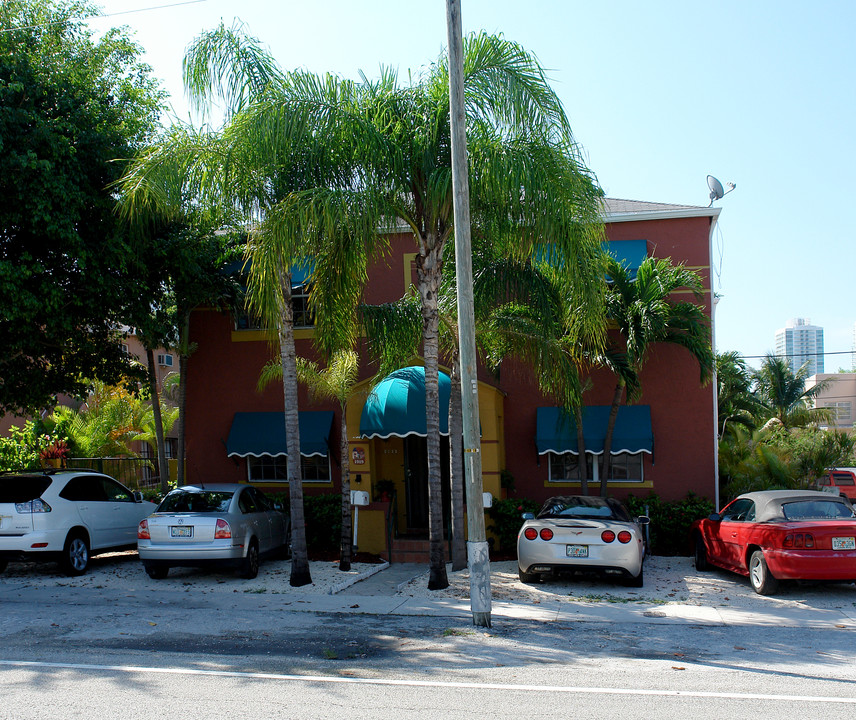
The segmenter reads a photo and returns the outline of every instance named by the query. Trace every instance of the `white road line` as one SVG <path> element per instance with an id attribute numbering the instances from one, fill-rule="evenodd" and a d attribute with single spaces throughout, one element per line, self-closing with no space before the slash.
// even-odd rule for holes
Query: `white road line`
<path id="1" fill-rule="evenodd" d="M 495 690 L 528 692 L 583 693 L 603 695 L 613 695 L 710 698 L 746 700 L 771 700 L 792 702 L 856 704 L 856 697 L 837 697 L 744 693 L 712 692 L 679 690 L 530 685 L 490 683 L 452 682 L 358 678 L 327 676 L 294 675 L 273 673 L 206 670 L 187 668 L 168 668 L 116 665 L 105 665 L 28 661 L 0 660 L 0 666 L 7 667 L 80 670 L 87 671 L 221 677 L 315 683 L 364 684 L 389 686 Z"/>

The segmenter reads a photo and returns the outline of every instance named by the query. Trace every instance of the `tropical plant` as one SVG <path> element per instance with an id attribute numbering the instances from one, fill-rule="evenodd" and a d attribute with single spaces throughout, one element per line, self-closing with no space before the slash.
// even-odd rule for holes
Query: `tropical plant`
<path id="1" fill-rule="evenodd" d="M 692 302 L 675 301 L 672 296 L 679 290 L 688 289 L 699 299 L 702 295 L 703 286 L 699 275 L 681 265 L 673 265 L 670 259 L 646 258 L 634 273 L 610 255 L 607 259 L 607 276 L 609 280 L 606 303 L 608 316 L 616 325 L 623 347 L 615 349 L 624 352 L 629 370 L 638 378 L 650 347 L 656 343 L 671 343 L 686 348 L 699 363 L 701 383 L 708 382 L 714 368 L 714 357 L 711 345 L 709 321 L 702 307 Z M 601 495 L 606 497 L 610 466 L 612 437 L 618 412 L 627 384 L 627 377 L 619 376 L 613 396 L 605 438 L 601 469 Z M 628 400 L 632 401 L 639 392 L 638 385 L 636 393 L 628 392 Z"/>
<path id="2" fill-rule="evenodd" d="M 752 391 L 753 376 L 744 359 L 735 351 L 716 354 L 716 369 L 718 412 L 718 433 L 720 440 L 737 425 L 752 431 L 757 426 L 756 417 L 762 408 Z"/>
<path id="3" fill-rule="evenodd" d="M 829 385 L 829 380 L 823 381 L 806 390 L 805 384 L 808 377 L 808 364 L 805 364 L 794 373 L 786 359 L 769 353 L 763 360 L 760 369 L 754 374 L 755 394 L 761 406 L 760 418 L 779 423 L 785 428 L 804 427 L 810 424 L 831 420 L 830 410 L 822 408 L 815 408 L 811 406 L 813 399 Z"/>
<path id="4" fill-rule="evenodd" d="M 94 458 L 138 455 L 131 445 L 138 441 L 147 442 L 152 448 L 157 448 L 154 414 L 151 403 L 133 395 L 121 386 L 109 386 L 94 380 L 92 392 L 80 407 L 57 406 L 51 416 L 52 433 L 60 437 L 66 437 L 72 453 L 78 457 Z M 177 416 L 177 409 L 162 408 L 164 430 L 168 433 Z"/>

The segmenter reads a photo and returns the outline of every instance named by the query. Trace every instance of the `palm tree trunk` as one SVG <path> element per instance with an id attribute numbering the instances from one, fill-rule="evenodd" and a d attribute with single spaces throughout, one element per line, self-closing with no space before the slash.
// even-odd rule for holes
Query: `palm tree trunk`
<path id="1" fill-rule="evenodd" d="M 583 416 L 582 407 L 577 404 L 574 409 L 578 446 L 579 459 L 578 463 L 581 488 L 581 494 L 585 496 L 589 495 L 587 468 L 587 462 L 583 422 Z"/>
<path id="2" fill-rule="evenodd" d="M 342 415 L 340 441 L 341 475 L 341 491 L 342 495 L 341 508 L 341 542 L 339 571 L 347 571 L 351 570 L 352 548 L 352 534 L 350 488 L 348 443 L 347 418 L 347 402 L 341 406 Z"/>
<path id="3" fill-rule="evenodd" d="M 299 428 L 298 387 L 296 364 L 296 352 L 293 329 L 293 311 L 291 303 L 291 274 L 283 271 L 282 278 L 283 305 L 280 311 L 279 335 L 284 397 L 284 417 L 288 458 L 288 472 L 292 541 L 292 564 L 289 584 L 294 587 L 300 587 L 311 583 L 305 527 Z"/>
<path id="4" fill-rule="evenodd" d="M 157 452 L 161 490 L 165 494 L 169 489 L 169 469 L 166 457 L 162 417 L 157 382 L 156 368 L 153 349 L 146 347 L 146 353 L 149 378 L 149 386 L 151 398 L 157 445 Z"/>
<path id="5" fill-rule="evenodd" d="M 428 463 L 429 517 L 430 566 L 428 586 L 429 590 L 443 589 L 449 586 L 446 570 L 444 547 L 442 507 L 442 485 L 439 418 L 439 369 L 438 365 L 439 323 L 438 297 L 441 278 L 441 245 L 438 252 L 437 243 L 425 243 L 429 249 L 424 255 L 417 255 L 416 262 L 418 289 L 421 298 L 423 327 L 423 350 L 425 369 L 427 451 Z"/>
<path id="6" fill-rule="evenodd" d="M 467 557 L 464 515 L 464 477 L 463 454 L 463 426 L 460 363 L 457 347 L 453 354 L 451 370 L 451 389 L 448 424 L 449 428 L 451 501 L 452 509 L 452 571 L 458 571 L 467 568 Z"/>
<path id="7" fill-rule="evenodd" d="M 620 379 L 616 386 L 613 398 L 604 441 L 603 455 L 601 464 L 600 493 L 601 497 L 607 497 L 607 486 L 610 469 L 612 438 L 619 408 L 622 398 L 624 387 L 624 382 Z"/>

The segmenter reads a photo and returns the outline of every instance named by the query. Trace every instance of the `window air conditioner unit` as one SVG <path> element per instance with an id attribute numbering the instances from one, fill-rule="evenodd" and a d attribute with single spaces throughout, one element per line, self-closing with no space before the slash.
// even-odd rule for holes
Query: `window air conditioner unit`
<path id="1" fill-rule="evenodd" d="M 157 354 L 157 362 L 159 366 L 173 367 L 173 356 L 170 354 Z"/>

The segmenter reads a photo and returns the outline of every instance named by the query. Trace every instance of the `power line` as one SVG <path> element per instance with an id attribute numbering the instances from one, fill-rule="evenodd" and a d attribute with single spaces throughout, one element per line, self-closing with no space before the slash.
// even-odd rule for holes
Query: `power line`
<path id="1" fill-rule="evenodd" d="M 85 18 L 87 20 L 99 18 L 105 18 L 150 11 L 206 2 L 208 0 L 183 0 L 182 2 L 178 2 L 162 5 L 110 13 L 95 15 Z M 5 33 L 24 30 L 34 29 L 42 27 L 48 27 L 52 25 L 58 25 L 67 22 L 72 18 L 68 17 L 60 20 L 49 23 L 44 23 L 27 26 L 20 26 L 0 29 L 0 32 Z"/>
<path id="2" fill-rule="evenodd" d="M 771 355 L 775 357 L 789 358 L 800 357 L 813 357 L 837 355 L 851 355 L 856 354 L 856 350 L 850 350 L 848 351 L 836 351 L 816 353 L 803 353 L 779 354 L 771 352 L 763 355 L 741 355 L 745 359 L 763 359 Z"/>

